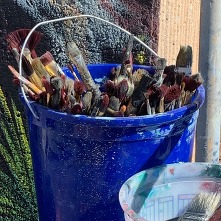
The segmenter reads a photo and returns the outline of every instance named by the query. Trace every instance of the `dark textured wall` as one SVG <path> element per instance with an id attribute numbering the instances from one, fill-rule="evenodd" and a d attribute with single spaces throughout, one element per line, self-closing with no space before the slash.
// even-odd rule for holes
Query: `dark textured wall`
<path id="1" fill-rule="evenodd" d="M 1 43 L 0 50 L 0 60 L 1 64 L 0 69 L 0 83 L 4 91 L 12 93 L 15 97 L 14 90 L 15 88 L 11 86 L 11 75 L 7 69 L 7 64 L 15 64 L 13 58 L 7 50 L 5 39 L 6 34 L 19 28 L 31 28 L 36 24 L 43 21 L 61 17 L 79 14 L 92 14 L 113 22 L 126 29 L 140 38 L 155 50 L 157 50 L 158 40 L 158 16 L 160 0 L 74 0 L 65 1 L 29 0 L 0 0 L 0 39 Z M 64 65 L 66 64 L 65 48 L 64 45 L 67 34 L 80 46 L 87 62 L 90 63 L 117 62 L 121 59 L 120 55 L 122 47 L 126 44 L 127 36 L 117 29 L 98 21 L 83 19 L 70 21 L 66 26 L 61 23 L 55 23 L 48 25 L 41 26 L 38 30 L 44 33 L 43 45 L 38 47 L 40 54 L 49 49 L 54 55 L 57 61 Z M 134 48 L 135 58 L 137 51 L 144 49 L 138 44 Z M 148 63 L 148 59 L 145 61 Z"/>

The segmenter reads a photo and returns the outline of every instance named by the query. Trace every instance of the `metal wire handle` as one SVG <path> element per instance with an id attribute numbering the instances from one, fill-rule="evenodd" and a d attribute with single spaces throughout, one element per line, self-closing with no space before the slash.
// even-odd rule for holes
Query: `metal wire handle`
<path id="1" fill-rule="evenodd" d="M 125 33 L 129 35 L 133 35 L 130 32 L 117 25 L 113 23 L 96 16 L 90 15 L 84 14 L 86 15 L 82 15 L 70 16 L 56 19 L 44 21 L 39 23 L 32 28 L 26 38 L 22 47 L 21 51 L 21 55 L 24 53 L 24 50 L 27 43 L 31 35 L 39 26 L 51 23 L 68 20 L 78 18 L 84 18 L 82 17 L 93 18 L 102 21 L 119 29 Z M 28 107 L 32 113 L 35 118 L 39 119 L 39 118 L 31 106 L 26 95 L 22 86 L 22 82 L 20 80 L 21 91 L 25 101 Z M 158 54 L 147 45 L 138 38 L 135 36 L 133 36 L 135 40 L 145 47 L 148 50 L 157 57 L 159 57 Z M 22 76 L 22 56 L 19 57 L 19 75 Z"/>

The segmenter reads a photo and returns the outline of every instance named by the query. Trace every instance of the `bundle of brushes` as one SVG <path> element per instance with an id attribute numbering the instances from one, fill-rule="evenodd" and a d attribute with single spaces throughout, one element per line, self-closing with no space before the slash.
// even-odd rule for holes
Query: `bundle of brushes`
<path id="1" fill-rule="evenodd" d="M 192 56 L 192 50 L 190 46 L 182 46 L 178 54 L 176 65 L 167 66 L 164 58 L 156 58 L 155 74 L 151 75 L 147 70 L 143 69 L 133 70 L 133 60 L 132 51 L 134 38 L 131 34 L 126 46 L 122 51 L 122 61 L 120 65 L 110 70 L 110 76 L 103 81 L 102 85 L 96 85 L 89 71 L 78 46 L 72 41 L 67 43 L 66 48 L 66 54 L 70 61 L 67 65 L 74 78 L 70 78 L 66 76 L 59 65 L 55 60 L 52 54 L 48 51 L 38 57 L 36 48 L 43 35 L 35 30 L 31 36 L 26 46 L 23 54 L 21 54 L 21 48 L 30 30 L 26 29 L 20 29 L 8 34 L 6 38 L 10 49 L 17 62 L 22 58 L 22 77 L 11 64 L 8 66 L 15 79 L 16 83 L 22 82 L 25 93 L 33 100 L 50 108 L 74 114 L 79 114 L 91 116 L 124 117 L 133 116 L 150 115 L 173 110 L 189 103 L 196 90 L 202 83 L 201 73 L 191 74 Z M 76 69 L 79 75 L 75 74 Z"/>

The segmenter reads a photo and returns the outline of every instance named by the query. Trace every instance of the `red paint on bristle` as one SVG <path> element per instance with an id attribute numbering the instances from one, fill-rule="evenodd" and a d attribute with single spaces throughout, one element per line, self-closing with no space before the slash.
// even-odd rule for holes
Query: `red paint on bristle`
<path id="1" fill-rule="evenodd" d="M 113 81 L 109 80 L 107 80 L 105 84 L 105 92 L 110 96 L 114 95 L 115 91 L 115 85 Z"/>
<path id="2" fill-rule="evenodd" d="M 181 94 L 181 90 L 179 86 L 180 85 L 175 85 L 177 84 L 173 85 L 168 89 L 166 95 L 165 93 L 164 102 L 166 104 L 173 102 L 171 101 L 178 99 Z"/>
<path id="3" fill-rule="evenodd" d="M 74 81 L 74 90 L 77 94 L 82 95 L 86 90 L 85 84 L 81 81 L 76 81 L 78 80 Z"/>
<path id="4" fill-rule="evenodd" d="M 27 37 L 31 29 L 19 29 L 10 33 L 6 36 L 6 40 L 7 40 L 11 49 L 14 48 L 18 49 L 19 53 L 21 49 L 25 40 Z M 34 31 L 29 38 L 27 42 L 26 46 L 30 51 L 32 55 L 32 58 L 36 58 L 37 56 L 35 49 L 38 44 L 42 38 L 43 34 L 39 32 L 35 31 Z"/>
<path id="5" fill-rule="evenodd" d="M 47 77 L 42 77 L 42 83 L 45 88 L 46 92 L 50 94 L 51 95 L 55 94 L 54 93 L 54 90 L 50 83 L 46 78 Z"/>
<path id="6" fill-rule="evenodd" d="M 165 96 L 169 88 L 167 85 L 163 84 L 160 84 L 162 85 L 158 88 L 161 90 L 161 98 Z"/>
<path id="7" fill-rule="evenodd" d="M 104 96 L 103 94 L 103 98 L 100 105 L 99 110 L 100 112 L 104 112 L 107 108 L 109 104 L 109 97 L 106 93 Z"/>
<path id="8" fill-rule="evenodd" d="M 44 66 L 48 65 L 53 59 L 54 61 L 54 58 L 52 54 L 48 51 L 46 51 L 40 58 L 40 60 Z"/>
<path id="9" fill-rule="evenodd" d="M 195 90 L 201 85 L 201 82 L 199 82 L 195 81 L 192 77 L 191 79 L 191 76 L 184 76 L 183 79 L 184 84 L 185 82 L 185 86 L 184 90 L 187 91 L 193 92 Z"/>
<path id="10" fill-rule="evenodd" d="M 119 97 L 120 102 L 125 98 L 129 88 L 128 83 L 126 79 L 123 79 L 116 87 L 116 95 L 115 95 L 118 99 Z"/>
<path id="11" fill-rule="evenodd" d="M 82 111 L 82 105 L 80 104 L 75 104 L 73 108 L 71 109 L 71 113 L 74 114 L 80 114 Z"/>

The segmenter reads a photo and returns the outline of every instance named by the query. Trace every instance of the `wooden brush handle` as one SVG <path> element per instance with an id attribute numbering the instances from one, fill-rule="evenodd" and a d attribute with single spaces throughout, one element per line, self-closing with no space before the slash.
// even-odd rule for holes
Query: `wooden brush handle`
<path id="1" fill-rule="evenodd" d="M 41 94 L 42 92 L 41 90 L 32 83 L 22 76 L 20 75 L 19 74 L 15 69 L 13 66 L 9 65 L 8 66 L 8 67 L 12 74 L 21 81 L 28 87 L 37 94 Z"/>

